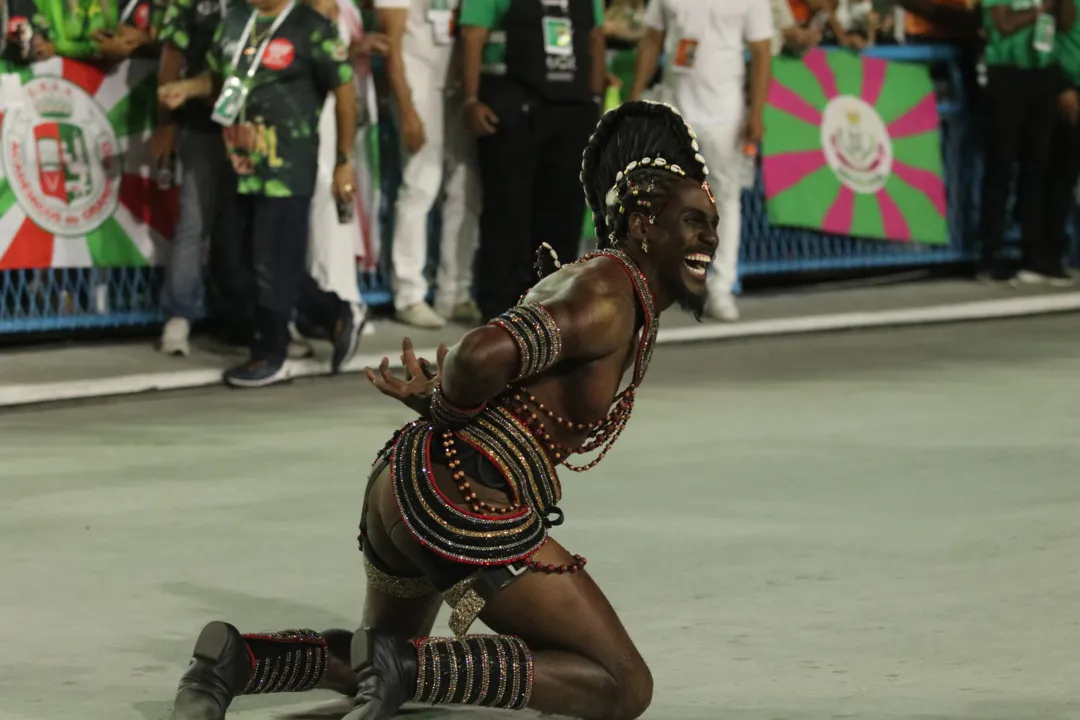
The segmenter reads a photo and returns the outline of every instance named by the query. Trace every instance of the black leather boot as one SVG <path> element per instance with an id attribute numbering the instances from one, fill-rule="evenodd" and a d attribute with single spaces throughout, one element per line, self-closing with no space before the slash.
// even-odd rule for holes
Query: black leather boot
<path id="1" fill-rule="evenodd" d="M 196 642 L 191 663 L 181 679 L 174 706 L 173 720 L 222 720 L 233 698 L 242 692 L 251 678 L 252 664 L 242 636 L 234 626 L 224 622 L 214 621 L 205 626 Z"/>
<path id="2" fill-rule="evenodd" d="M 320 634 L 309 630 L 291 630 L 260 634 L 241 634 L 233 625 L 215 620 L 204 627 L 196 643 L 191 664 L 181 680 L 174 705 L 173 720 L 222 720 L 233 699 L 238 695 L 306 691 L 316 688 L 326 675 L 329 658 L 327 642 Z"/>
<path id="3" fill-rule="evenodd" d="M 342 720 L 388 720 L 396 715 L 402 706 L 413 699 L 415 693 L 417 672 L 417 655 L 415 647 L 407 640 L 376 632 L 367 627 L 354 632 L 351 649 L 352 666 L 357 675 L 359 690 L 355 699 L 355 709 Z"/>

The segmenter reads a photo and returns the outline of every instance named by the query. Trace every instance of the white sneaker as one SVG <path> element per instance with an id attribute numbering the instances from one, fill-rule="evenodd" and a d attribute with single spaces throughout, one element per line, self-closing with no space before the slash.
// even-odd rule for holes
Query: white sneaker
<path id="1" fill-rule="evenodd" d="M 190 322 L 186 318 L 176 317 L 170 319 L 165 323 L 160 340 L 160 352 L 169 355 L 186 357 L 190 355 L 189 337 L 190 333 Z"/>
<path id="2" fill-rule="evenodd" d="M 1047 285 L 1060 288 L 1072 287 L 1076 285 L 1078 281 L 1074 276 L 1067 274 L 1060 276 L 1048 275 L 1025 269 L 1017 273 L 1016 278 L 1019 283 L 1030 285 Z"/>
<path id="3" fill-rule="evenodd" d="M 739 311 L 734 298 L 733 294 L 722 294 L 720 295 L 710 296 L 706 304 L 705 315 L 715 320 L 726 322 L 735 322 L 739 320 L 740 316 Z"/>
<path id="4" fill-rule="evenodd" d="M 467 325 L 474 325 L 480 322 L 481 317 L 481 313 L 474 299 L 468 299 L 457 304 L 445 315 L 449 317 L 451 322 Z"/>
<path id="5" fill-rule="evenodd" d="M 294 338 L 289 344 L 287 348 L 287 358 L 290 360 L 298 360 L 310 358 L 314 356 L 315 352 L 313 347 L 307 339 L 303 338 Z"/>
<path id="6" fill-rule="evenodd" d="M 425 302 L 418 302 L 402 310 L 397 311 L 396 318 L 399 322 L 419 328 L 434 329 L 443 328 L 446 324 L 446 320 Z"/>

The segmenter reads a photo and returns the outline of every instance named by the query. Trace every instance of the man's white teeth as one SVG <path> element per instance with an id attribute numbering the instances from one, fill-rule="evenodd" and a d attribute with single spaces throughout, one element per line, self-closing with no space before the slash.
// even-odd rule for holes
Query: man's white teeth
<path id="1" fill-rule="evenodd" d="M 688 254 L 684 259 L 684 263 L 692 274 L 696 276 L 703 277 L 707 274 L 708 267 L 711 262 L 710 256 L 702 253 Z"/>

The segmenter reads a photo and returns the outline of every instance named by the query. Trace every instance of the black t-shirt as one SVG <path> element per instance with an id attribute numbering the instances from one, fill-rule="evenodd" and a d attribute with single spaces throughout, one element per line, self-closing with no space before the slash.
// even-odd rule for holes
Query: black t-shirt
<path id="1" fill-rule="evenodd" d="M 236 123 L 225 131 L 226 143 L 239 178 L 239 193 L 273 196 L 311 196 L 314 192 L 319 146 L 319 119 L 328 93 L 353 80 L 353 69 L 336 25 L 303 2 L 298 2 L 271 38 L 253 79 L 244 109 Z M 234 69 L 233 58 L 252 12 L 247 3 L 239 3 L 230 8 L 207 55 L 207 65 L 224 80 L 233 75 L 245 80 L 258 47 L 268 36 L 275 18 L 258 18 Z"/>

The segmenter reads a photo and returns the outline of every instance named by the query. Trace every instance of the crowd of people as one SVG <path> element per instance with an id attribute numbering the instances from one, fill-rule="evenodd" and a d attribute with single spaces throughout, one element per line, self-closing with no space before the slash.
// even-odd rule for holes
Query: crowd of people
<path id="1" fill-rule="evenodd" d="M 201 314 L 208 246 L 216 297 L 214 316 L 226 338 L 251 347 L 250 359 L 225 373 L 226 383 L 258 387 L 287 378 L 287 359 L 311 354 L 297 329 L 331 338 L 335 370 L 353 354 L 369 314 L 358 289 L 353 239 L 358 117 L 372 113 L 368 84 L 373 56 L 381 56 L 390 96 L 389 108 L 400 138 L 402 166 L 389 259 L 395 318 L 420 329 L 488 321 L 515 304 L 532 283 L 541 242 L 563 263 L 577 257 L 592 226 L 578 182 L 582 153 L 605 106 L 626 99 L 655 99 L 675 105 L 694 129 L 697 152 L 712 166 L 721 226 L 705 316 L 735 322 L 741 190 L 753 176 L 774 55 L 831 44 L 857 51 L 880 42 L 950 42 L 964 48 L 989 69 L 980 109 L 986 148 L 981 227 L 982 274 L 994 282 L 1071 283 L 1062 259 L 1080 152 L 1080 37 L 1074 28 L 1075 0 L 967 0 L 442 0 L 203 0 L 8 0 L 8 55 L 31 62 L 59 55 L 108 63 L 139 55 L 159 56 L 159 121 L 150 145 L 155 171 L 166 177 L 178 170 L 180 218 L 173 234 L 162 301 L 167 317 L 159 345 L 166 354 L 188 355 L 191 323 Z M 1016 215 L 1023 232 L 1023 256 L 1018 266 L 1001 252 L 1013 164 L 1021 175 Z M 425 272 L 429 255 L 429 214 L 441 211 L 437 271 L 432 284 Z"/>

